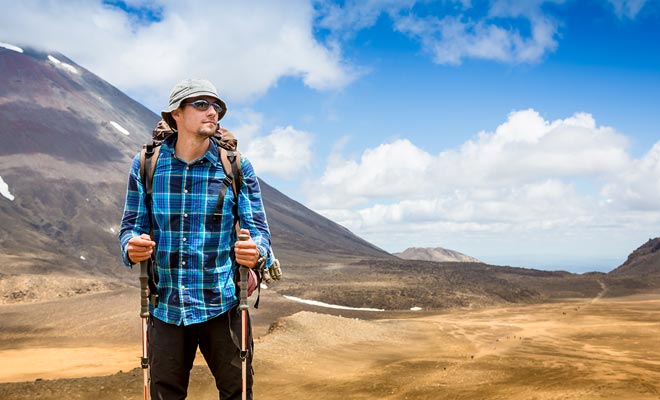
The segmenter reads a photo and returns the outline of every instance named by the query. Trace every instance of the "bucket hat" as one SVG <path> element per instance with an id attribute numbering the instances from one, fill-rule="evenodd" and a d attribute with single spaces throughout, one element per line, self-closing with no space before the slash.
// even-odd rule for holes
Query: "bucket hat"
<path id="1" fill-rule="evenodd" d="M 176 129 L 176 123 L 170 113 L 180 107 L 182 101 L 189 98 L 203 96 L 209 96 L 215 98 L 222 106 L 222 110 L 218 116 L 218 120 L 222 119 L 222 118 L 226 112 L 226 105 L 223 100 L 221 100 L 214 85 L 210 81 L 203 79 L 185 79 L 176 84 L 170 93 L 169 104 L 167 108 L 160 113 L 164 121 L 171 127 Z"/>

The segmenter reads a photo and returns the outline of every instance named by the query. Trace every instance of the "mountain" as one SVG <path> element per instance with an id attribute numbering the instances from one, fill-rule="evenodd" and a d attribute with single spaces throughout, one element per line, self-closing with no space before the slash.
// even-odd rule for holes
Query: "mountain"
<path id="1" fill-rule="evenodd" d="M 431 248 L 425 248 L 411 247 L 399 253 L 394 253 L 392 254 L 402 259 L 413 260 L 417 260 L 441 262 L 475 262 L 479 263 L 482 261 L 453 250 L 445 249 L 441 247 Z"/>
<path id="2" fill-rule="evenodd" d="M 134 276 L 127 274 L 121 262 L 117 235 L 123 207 L 127 176 L 131 160 L 144 143 L 148 142 L 159 116 L 62 54 L 27 48 L 13 49 L 0 46 L 0 211 L 0 262 L 3 266 L 0 278 L 6 279 L 26 274 L 57 275 L 81 278 L 106 276 L 134 281 Z M 272 231 L 274 250 L 284 264 L 320 259 L 330 262 L 349 258 L 372 257 L 393 258 L 390 254 L 361 239 L 343 227 L 312 211 L 261 181 L 265 205 Z"/>
<path id="3" fill-rule="evenodd" d="M 48 273 L 63 273 L 75 276 L 100 275 L 124 276 L 120 263 L 116 234 L 120 220 L 127 175 L 131 159 L 146 140 L 158 117 L 120 91 L 59 53 L 47 53 L 25 48 L 22 53 L 0 47 L 0 139 L 0 177 L 6 185 L 7 196 L 0 197 L 0 240 L 3 274 Z"/>
<path id="4" fill-rule="evenodd" d="M 645 243 L 631 253 L 623 264 L 610 272 L 609 275 L 621 276 L 657 277 L 660 272 L 660 237 L 656 238 L 650 239 Z"/>

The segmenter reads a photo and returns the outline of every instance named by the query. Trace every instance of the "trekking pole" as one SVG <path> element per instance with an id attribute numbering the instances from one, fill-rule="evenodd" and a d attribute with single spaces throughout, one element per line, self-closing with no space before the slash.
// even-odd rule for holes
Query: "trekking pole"
<path id="1" fill-rule="evenodd" d="M 240 296 L 239 309 L 241 312 L 241 321 L 242 325 L 241 332 L 241 351 L 242 373 L 242 400 L 247 400 L 247 336 L 248 304 L 248 268 L 242 265 L 239 266 L 240 278 Z M 239 234 L 237 238 L 241 241 L 249 240 L 249 235 L 243 234 Z"/>
<path id="2" fill-rule="evenodd" d="M 141 307 L 140 316 L 142 320 L 142 347 L 143 349 L 141 361 L 141 366 L 143 370 L 143 400 L 150 400 L 150 379 L 148 353 L 147 354 L 148 340 L 147 332 L 149 313 L 149 308 L 148 304 L 149 300 L 148 273 L 148 263 L 151 260 L 145 260 L 140 263 L 141 267 L 139 279 L 141 288 Z"/>

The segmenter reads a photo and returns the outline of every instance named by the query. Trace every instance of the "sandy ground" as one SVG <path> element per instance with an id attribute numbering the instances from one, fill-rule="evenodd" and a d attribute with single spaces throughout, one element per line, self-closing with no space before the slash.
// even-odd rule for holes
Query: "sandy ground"
<path id="1" fill-rule="evenodd" d="M 507 399 L 541 400 L 560 399 L 660 399 L 660 294 L 614 299 L 600 298 L 526 306 L 453 311 L 441 313 L 421 312 L 380 313 L 377 319 L 371 314 L 344 311 L 330 316 L 328 310 L 306 305 L 293 306 L 271 295 L 271 302 L 264 302 L 253 318 L 267 320 L 265 308 L 285 309 L 296 314 L 279 320 L 271 333 L 266 335 L 268 323 L 256 321 L 260 338 L 256 342 L 255 379 L 255 397 L 259 399 Z M 73 299 L 37 305 L 1 306 L 0 380 L 8 383 L 0 384 L 0 399 L 24 399 L 28 398 L 141 399 L 141 370 L 136 370 L 140 353 L 140 333 L 134 310 L 118 310 L 107 306 L 105 295 L 72 313 L 71 305 L 80 303 Z M 201 364 L 193 370 L 189 399 L 215 399 L 212 377 Z M 106 316 L 98 320 L 89 317 L 93 309 L 106 305 Z M 113 304 L 134 298 L 132 292 L 114 294 Z M 86 328 L 78 326 L 79 318 L 87 316 L 91 322 Z M 43 317 L 40 324 L 33 319 L 36 306 Z"/>

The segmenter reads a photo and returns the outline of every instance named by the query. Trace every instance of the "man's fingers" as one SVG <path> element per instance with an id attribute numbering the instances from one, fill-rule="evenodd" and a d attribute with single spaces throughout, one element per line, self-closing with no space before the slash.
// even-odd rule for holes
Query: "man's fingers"
<path id="1" fill-rule="evenodd" d="M 256 249 L 256 244 L 254 241 L 250 240 L 245 240 L 247 241 L 238 241 L 235 243 L 235 247 L 241 249 Z"/>
<path id="2" fill-rule="evenodd" d="M 251 268 L 255 265 L 256 261 L 256 257 L 252 256 L 245 256 L 237 255 L 236 257 L 236 261 L 239 265 L 243 265 L 248 267 Z"/>
<path id="3" fill-rule="evenodd" d="M 252 239 L 250 236 L 250 233 L 248 229 L 240 229 L 240 234 L 244 234 L 248 236 L 248 240 L 239 240 L 235 242 L 235 247 L 240 248 L 256 248 L 256 244 Z"/>
<path id="4" fill-rule="evenodd" d="M 258 252 L 258 251 L 255 246 L 254 248 L 234 248 L 236 256 L 256 256 Z"/>
<path id="5" fill-rule="evenodd" d="M 129 256 L 149 256 L 153 253 L 153 249 L 149 247 L 134 247 L 129 245 L 128 252 Z"/>
<path id="6" fill-rule="evenodd" d="M 128 246 L 128 250 L 129 252 L 138 253 L 151 254 L 153 251 L 153 247 L 141 246 L 136 246 L 130 245 Z"/>
<path id="7" fill-rule="evenodd" d="M 146 234 L 143 234 L 139 236 L 133 237 L 128 241 L 127 252 L 130 259 L 135 262 L 140 262 L 146 260 L 150 258 L 154 250 L 155 244 L 150 238 L 150 236 Z"/>
<path id="8" fill-rule="evenodd" d="M 129 243 L 127 250 L 128 256 L 131 261 L 137 263 L 146 260 L 150 258 L 153 252 L 153 247 L 151 246 L 146 247 L 142 246 L 135 246 Z"/>
<path id="9" fill-rule="evenodd" d="M 251 237 L 247 240 L 242 241 L 240 240 L 235 242 L 234 250 L 237 263 L 251 268 L 254 266 L 258 257 L 258 249 L 254 241 Z M 250 233 L 248 229 L 241 229 L 239 234 L 245 234 L 250 236 Z"/>
<path id="10" fill-rule="evenodd" d="M 145 234 L 140 235 L 142 236 L 137 237 L 137 236 L 130 239 L 128 243 L 131 245 L 142 247 L 151 247 L 155 246 L 155 242 L 150 239 L 149 235 Z"/>

